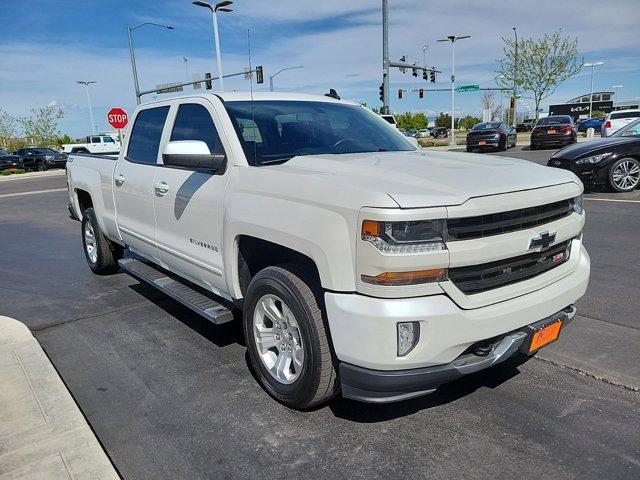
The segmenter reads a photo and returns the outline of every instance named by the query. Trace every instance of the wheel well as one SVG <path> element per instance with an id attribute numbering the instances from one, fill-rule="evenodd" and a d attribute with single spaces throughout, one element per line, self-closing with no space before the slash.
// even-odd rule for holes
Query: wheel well
<path id="1" fill-rule="evenodd" d="M 91 195 L 87 191 L 78 189 L 77 188 L 76 192 L 80 209 L 79 215 L 81 219 L 84 212 L 87 208 L 93 207 Z"/>
<path id="2" fill-rule="evenodd" d="M 321 285 L 318 269 L 315 263 L 310 257 L 284 246 L 254 237 L 244 235 L 239 237 L 238 242 L 238 268 L 239 282 L 242 294 L 244 295 L 252 278 L 261 270 L 267 267 L 285 264 L 295 264 L 303 269 L 316 280 L 318 285 Z"/>

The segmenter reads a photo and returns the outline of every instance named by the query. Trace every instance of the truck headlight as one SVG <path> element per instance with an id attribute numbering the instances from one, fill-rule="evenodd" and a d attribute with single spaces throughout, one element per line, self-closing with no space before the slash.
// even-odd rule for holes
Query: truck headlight
<path id="1" fill-rule="evenodd" d="M 608 153 L 604 153 L 587 157 L 576 160 L 576 164 L 596 164 L 598 163 L 612 154 L 612 152 L 606 152 Z"/>
<path id="2" fill-rule="evenodd" d="M 405 356 L 415 347 L 419 340 L 420 334 L 420 323 L 416 321 L 412 322 L 402 322 L 397 324 L 397 356 L 401 357 Z"/>
<path id="3" fill-rule="evenodd" d="M 362 240 L 372 244 L 383 253 L 399 254 L 418 253 L 446 250 L 446 246 L 444 242 L 445 220 L 440 219 L 436 220 L 385 222 L 367 220 L 363 221 L 361 235 Z"/>
<path id="4" fill-rule="evenodd" d="M 579 214 L 582 214 L 584 210 L 583 209 L 583 197 L 584 196 L 580 195 L 578 197 L 574 197 L 573 200 L 573 211 Z"/>

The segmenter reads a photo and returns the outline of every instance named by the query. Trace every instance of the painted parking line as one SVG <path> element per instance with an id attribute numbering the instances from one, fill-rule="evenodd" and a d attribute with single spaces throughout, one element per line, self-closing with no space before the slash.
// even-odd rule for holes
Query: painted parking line
<path id="1" fill-rule="evenodd" d="M 594 201 L 610 202 L 631 203 L 640 203 L 640 200 L 635 200 L 617 199 L 597 198 L 591 198 L 587 197 L 583 200 Z"/>
<path id="2" fill-rule="evenodd" d="M 14 197 L 30 195 L 49 193 L 56 192 L 67 191 L 67 189 L 65 188 L 60 188 L 56 189 L 52 189 L 40 190 L 24 192 L 4 194 L 0 194 L 0 198 Z"/>

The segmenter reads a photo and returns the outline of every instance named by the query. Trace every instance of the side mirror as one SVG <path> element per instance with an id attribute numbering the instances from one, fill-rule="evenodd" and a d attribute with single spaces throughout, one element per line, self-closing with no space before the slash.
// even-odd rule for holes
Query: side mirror
<path id="1" fill-rule="evenodd" d="M 169 141 L 165 147 L 162 155 L 163 165 L 202 170 L 207 170 L 215 172 L 223 168 L 226 162 L 226 155 L 222 154 L 211 154 L 206 143 L 202 141 L 193 140 Z"/>

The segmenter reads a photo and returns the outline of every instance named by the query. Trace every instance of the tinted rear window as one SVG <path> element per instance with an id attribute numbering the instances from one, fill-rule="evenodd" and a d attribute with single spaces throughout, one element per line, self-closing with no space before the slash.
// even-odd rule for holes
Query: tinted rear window
<path id="1" fill-rule="evenodd" d="M 167 106 L 142 110 L 136 118 L 132 131 L 127 153 L 127 159 L 137 163 L 156 164 L 162 132 L 169 109 Z"/>
<path id="2" fill-rule="evenodd" d="M 623 111 L 624 112 L 619 112 L 611 113 L 611 119 L 635 118 L 636 118 L 640 117 L 640 112 L 636 111 L 631 111 L 627 112 Z"/>
<path id="3" fill-rule="evenodd" d="M 568 124 L 572 123 L 571 121 L 571 117 L 567 116 L 552 116 L 539 119 L 536 125 L 539 126 L 555 125 L 564 124 Z"/>

